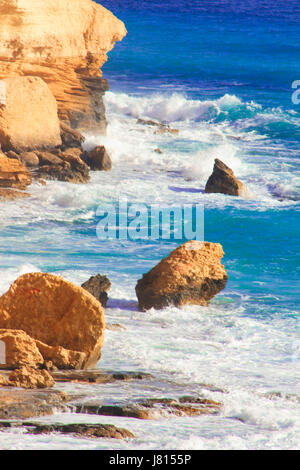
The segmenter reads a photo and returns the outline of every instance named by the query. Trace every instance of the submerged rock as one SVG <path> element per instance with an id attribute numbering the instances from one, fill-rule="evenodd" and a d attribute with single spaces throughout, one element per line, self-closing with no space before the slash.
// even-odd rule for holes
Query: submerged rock
<path id="1" fill-rule="evenodd" d="M 111 159 L 104 146 L 97 146 L 95 149 L 90 152 L 85 152 L 83 158 L 92 171 L 110 171 L 112 168 L 112 163 Z"/>
<path id="2" fill-rule="evenodd" d="M 71 400 L 65 393 L 53 390 L 27 390 L 5 389 L 0 389 L 0 419 L 26 419 L 35 417 L 51 415 L 55 412 L 67 410 L 66 403 Z M 9 424 L 7 421 L 5 425 Z"/>
<path id="3" fill-rule="evenodd" d="M 226 271 L 220 261 L 224 253 L 221 245 L 213 243 L 205 242 L 190 241 L 180 246 L 172 252 L 150 271 L 139 280 L 136 287 L 136 292 L 140 310 L 144 311 L 152 308 L 161 309 L 169 305 L 173 305 L 177 307 L 187 304 L 194 305 L 208 305 L 209 301 L 218 293 L 225 288 L 228 278 Z"/>
<path id="4" fill-rule="evenodd" d="M 161 398 L 149 399 L 142 399 L 132 403 L 124 404 L 105 405 L 98 401 L 87 402 L 83 404 L 79 404 L 76 408 L 76 413 L 85 413 L 93 415 L 115 416 L 120 417 L 127 417 L 146 420 L 164 418 L 174 416 L 180 417 L 189 416 L 198 416 L 203 415 L 216 414 L 221 411 L 222 403 L 198 397 L 191 397 L 186 401 L 185 397 L 178 399 Z"/>
<path id="5" fill-rule="evenodd" d="M 86 424 L 82 423 L 68 424 L 57 424 L 59 423 L 48 424 L 36 423 L 28 422 L 16 423 L 12 424 L 8 423 L 0 423 L 0 429 L 10 427 L 16 428 L 21 427 L 29 433 L 37 435 L 42 434 L 58 433 L 65 434 L 71 434 L 76 437 L 93 438 L 122 439 L 131 439 L 135 437 L 131 432 L 126 429 L 117 427 L 109 424 Z"/>
<path id="6" fill-rule="evenodd" d="M 40 273 L 30 273 L 22 276 L 13 283 L 8 291 L 0 299 L 0 328 L 11 329 L 21 329 L 33 338 L 53 347 L 61 347 L 76 352 L 85 353 L 85 358 L 82 367 L 86 368 L 96 364 L 100 357 L 104 339 L 105 323 L 104 312 L 100 303 L 90 294 L 85 290 L 55 275 Z"/>
<path id="7" fill-rule="evenodd" d="M 236 178 L 233 171 L 219 159 L 215 159 L 214 169 L 212 174 L 209 178 L 206 185 L 205 190 L 206 193 L 220 193 L 235 196 L 243 196 L 245 189 L 244 184 Z"/>
<path id="8" fill-rule="evenodd" d="M 97 300 L 99 300 L 103 307 L 106 307 L 108 299 L 108 291 L 110 290 L 111 284 L 111 283 L 107 276 L 102 276 L 101 274 L 97 274 L 97 275 L 92 277 L 80 286 L 83 288 L 93 295 Z"/>

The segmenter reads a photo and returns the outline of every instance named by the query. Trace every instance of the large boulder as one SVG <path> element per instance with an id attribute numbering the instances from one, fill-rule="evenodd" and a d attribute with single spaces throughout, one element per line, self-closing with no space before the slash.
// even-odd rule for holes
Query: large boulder
<path id="1" fill-rule="evenodd" d="M 0 142 L 4 151 L 15 150 L 19 152 L 24 151 L 59 146 L 61 142 L 57 105 L 56 101 L 48 86 L 40 77 L 21 77 L 7 78 L 2 81 L 5 92 L 5 103 L 0 106 Z"/>
<path id="2" fill-rule="evenodd" d="M 245 190 L 243 183 L 236 178 L 232 169 L 231 169 L 219 159 L 215 159 L 214 169 L 212 174 L 209 178 L 206 185 L 205 190 L 206 193 L 221 193 L 234 196 L 242 196 Z"/>
<path id="3" fill-rule="evenodd" d="M 87 368 L 96 364 L 100 357 L 104 339 L 105 323 L 104 312 L 101 305 L 93 296 L 83 289 L 55 275 L 40 273 L 30 273 L 22 276 L 13 283 L 8 291 L 0 299 L 0 328 L 11 329 L 19 329 L 23 330 L 34 339 L 38 340 L 47 345 L 55 347 L 59 346 L 72 351 L 85 353 L 85 359 L 82 367 Z"/>
<path id="4" fill-rule="evenodd" d="M 7 158 L 4 154 L 0 152 L 0 188 L 7 188 L 22 189 L 20 190 L 26 189 L 27 186 L 30 185 L 32 180 L 31 175 L 27 168 L 19 161 L 15 159 Z"/>
<path id="5" fill-rule="evenodd" d="M 216 243 L 190 241 L 180 246 L 172 252 L 150 271 L 139 280 L 136 287 L 136 293 L 138 298 L 140 310 L 144 311 L 152 308 L 161 309 L 170 305 L 178 307 L 186 304 L 207 306 L 209 301 L 218 293 L 225 288 L 227 282 L 228 276 L 224 267 L 220 262 L 224 253 L 221 245 Z"/>

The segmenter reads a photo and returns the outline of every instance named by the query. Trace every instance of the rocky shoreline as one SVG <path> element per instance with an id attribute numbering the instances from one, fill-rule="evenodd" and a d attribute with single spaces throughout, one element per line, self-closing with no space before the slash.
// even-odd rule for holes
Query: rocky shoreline
<path id="1" fill-rule="evenodd" d="M 31 196 L 28 189 L 34 180 L 45 186 L 48 180 L 56 180 L 75 184 L 86 184 L 90 178 L 90 171 L 110 171 L 113 164 L 105 148 L 101 145 L 89 151 L 83 151 L 84 136 L 90 133 L 105 134 L 106 120 L 103 96 L 109 85 L 102 77 L 100 68 L 107 58 L 106 53 L 127 34 L 124 24 L 105 9 L 91 0 L 66 1 L 64 7 L 51 0 L 41 1 L 38 10 L 35 3 L 30 1 L 24 10 L 18 1 L 10 8 L 6 0 L 0 0 L 0 19 L 7 27 L 5 32 L 0 32 L 0 83 L 3 91 L 0 103 L 0 199 L 10 201 Z M 107 403 L 89 400 L 88 394 L 83 397 L 69 396 L 59 389 L 61 383 L 99 384 L 103 386 L 115 382 L 152 380 L 151 374 L 127 372 L 104 372 L 94 369 L 101 357 L 105 329 L 122 330 L 122 325 L 114 324 L 106 325 L 105 310 L 111 281 L 105 276 L 97 275 L 79 287 L 58 276 L 45 273 L 31 273 L 19 277 L 0 299 L 0 382 L 0 432 L 12 428 L 35 434 L 56 432 L 89 438 L 132 439 L 135 435 L 129 430 L 105 424 L 43 424 L 27 420 L 62 411 L 88 415 L 125 417 L 148 420 L 164 418 L 208 415 L 221 413 L 222 404 L 205 396 L 190 396 L 137 398 L 126 403 Z M 163 308 L 167 306 L 205 305 L 226 286 L 228 276 L 224 267 L 220 262 L 224 253 L 220 244 L 211 243 L 190 242 L 180 246 L 138 281 L 136 291 L 140 311 Z M 242 196 L 243 185 L 223 162 L 216 160 L 214 171 L 204 191 Z M 167 134 L 177 135 L 179 131 L 164 123 L 139 119 L 138 124 L 152 128 L 155 135 Z M 51 9 L 51 23 L 48 14 Z"/>

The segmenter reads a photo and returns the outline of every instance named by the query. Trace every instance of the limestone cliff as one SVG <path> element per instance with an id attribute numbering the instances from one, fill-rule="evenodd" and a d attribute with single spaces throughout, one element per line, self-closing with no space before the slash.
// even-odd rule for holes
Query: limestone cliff
<path id="1" fill-rule="evenodd" d="M 0 80 L 8 77 L 19 76 L 37 76 L 45 80 L 57 100 L 60 119 L 68 123 L 72 127 L 83 131 L 96 129 L 100 132 L 105 130 L 105 116 L 102 96 L 108 87 L 107 81 L 102 79 L 100 68 L 107 59 L 107 54 L 113 47 L 115 42 L 122 40 L 126 33 L 125 25 L 105 8 L 91 0 L 0 0 Z"/>

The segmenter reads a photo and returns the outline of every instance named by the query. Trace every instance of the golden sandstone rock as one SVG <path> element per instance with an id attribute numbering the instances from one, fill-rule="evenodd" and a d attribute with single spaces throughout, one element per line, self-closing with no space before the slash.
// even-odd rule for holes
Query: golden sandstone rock
<path id="1" fill-rule="evenodd" d="M 0 328 L 9 329 L 19 329 L 24 331 L 34 339 L 53 347 L 61 347 L 74 352 L 70 362 L 78 366 L 82 362 L 81 367 L 87 368 L 96 364 L 101 355 L 101 351 L 104 340 L 105 322 L 103 307 L 93 296 L 83 289 L 55 275 L 39 273 L 30 273 L 22 276 L 13 283 L 8 291 L 0 299 Z M 55 363 L 55 350 L 51 351 L 37 343 L 43 356 Z M 56 350 L 57 361 L 64 361 L 62 357 L 72 353 Z"/>
<path id="2" fill-rule="evenodd" d="M 53 386 L 55 382 L 51 375 L 45 370 L 37 370 L 30 367 L 22 366 L 21 368 L 13 371 L 9 377 L 10 384 L 14 386 L 29 389 L 44 388 L 48 388 Z"/>
<path id="3" fill-rule="evenodd" d="M 0 24 L 6 26 L 0 29 L 0 80 L 8 77 L 21 76 L 34 76 L 42 78 L 49 86 L 58 103 L 59 115 L 60 119 L 71 124 L 71 127 L 92 131 L 93 126 L 100 130 L 104 130 L 105 126 L 104 106 L 101 98 L 108 87 L 106 80 L 102 80 L 100 68 L 107 59 L 107 52 L 113 48 L 115 42 L 121 40 L 126 34 L 125 25 L 109 11 L 92 0 L 66 0 L 62 1 L 52 0 L 0 0 Z"/>
<path id="4" fill-rule="evenodd" d="M 3 151 L 13 150 L 18 152 L 30 150 L 55 147 L 61 144 L 60 127 L 57 111 L 57 103 L 47 84 L 40 77 L 14 77 L 3 80 L 5 95 L 5 102 L 0 107 L 0 141 Z"/>
<path id="5" fill-rule="evenodd" d="M 140 309 L 143 311 L 152 308 L 160 309 L 169 305 L 182 306 L 186 304 L 194 305 L 208 305 L 209 301 L 219 292 L 225 288 L 228 277 L 226 271 L 220 261 L 224 253 L 221 245 L 217 243 L 190 241 L 180 246 L 172 252 L 150 271 L 137 283 L 136 290 Z"/>
<path id="6" fill-rule="evenodd" d="M 42 365 L 44 361 L 43 357 L 39 351 L 34 340 L 23 331 L 10 329 L 0 329 L 0 339 L 5 345 L 5 362 L 0 364 L 0 368 L 9 369 L 15 369 L 24 365 L 36 368 L 38 365 Z"/>
<path id="7" fill-rule="evenodd" d="M 30 173 L 26 167 L 22 163 L 17 160 L 8 158 L 0 152 L 0 188 L 4 188 L 25 189 L 32 181 Z"/>

